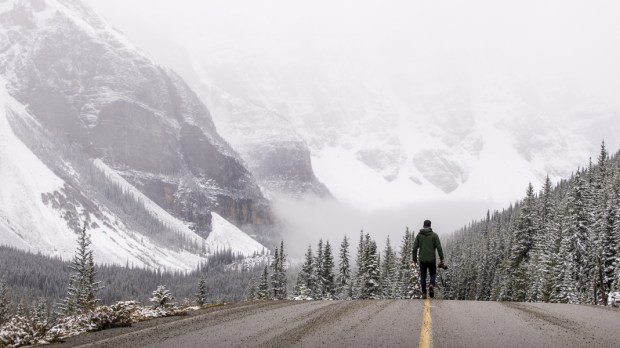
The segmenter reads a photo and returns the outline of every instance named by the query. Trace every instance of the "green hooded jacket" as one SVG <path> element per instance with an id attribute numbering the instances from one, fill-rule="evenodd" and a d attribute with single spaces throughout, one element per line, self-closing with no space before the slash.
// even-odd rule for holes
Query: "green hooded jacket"
<path id="1" fill-rule="evenodd" d="M 438 235 L 430 228 L 422 228 L 418 234 L 415 239 L 413 249 L 413 259 L 422 262 L 432 262 L 436 260 L 435 249 L 436 249 L 439 255 L 440 260 L 443 261 L 444 259 L 443 251 L 441 245 Z M 419 258 L 417 257 L 419 248 Z"/>

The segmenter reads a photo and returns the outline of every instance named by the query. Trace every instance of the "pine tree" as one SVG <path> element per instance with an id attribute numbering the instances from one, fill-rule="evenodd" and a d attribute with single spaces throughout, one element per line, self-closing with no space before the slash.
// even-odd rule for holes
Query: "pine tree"
<path id="1" fill-rule="evenodd" d="M 577 290 L 575 286 L 575 274 L 573 258 L 571 257 L 572 241 L 568 238 L 564 238 L 561 243 L 559 256 L 558 273 L 557 294 L 552 297 L 552 302 L 567 303 L 573 304 L 578 303 Z"/>
<path id="2" fill-rule="evenodd" d="M 491 222 L 490 211 L 487 211 L 486 219 L 482 227 L 481 240 L 479 246 L 483 249 L 479 251 L 480 261 L 477 266 L 477 271 L 478 277 L 476 285 L 476 300 L 489 300 L 491 290 L 491 267 L 489 267 L 489 260 L 491 257 L 491 238 L 490 240 Z"/>
<path id="3" fill-rule="evenodd" d="M 339 259 L 339 271 L 337 279 L 337 291 L 339 299 L 351 299 L 353 296 L 353 290 L 350 270 L 349 257 L 349 242 L 347 236 L 345 235 L 342 242 L 340 248 Z"/>
<path id="4" fill-rule="evenodd" d="M 323 272 L 322 274 L 324 257 L 323 241 L 324 240 L 320 239 L 317 248 L 317 255 L 315 261 L 315 270 L 316 280 L 315 291 L 315 295 L 317 299 L 323 299 L 325 294 L 325 279 L 323 279 Z"/>
<path id="5" fill-rule="evenodd" d="M 258 286 L 257 295 L 257 299 L 261 300 L 265 300 L 269 299 L 269 293 L 268 272 L 268 266 L 266 265 L 260 278 Z"/>
<path id="6" fill-rule="evenodd" d="M 363 262 L 364 252 L 364 234 L 362 229 L 360 235 L 356 257 L 355 268 L 355 274 L 353 282 L 354 286 L 353 288 L 354 298 L 361 298 L 361 294 L 364 282 L 364 266 Z"/>
<path id="7" fill-rule="evenodd" d="M 305 255 L 305 260 L 299 273 L 297 278 L 297 282 L 295 288 L 295 295 L 300 296 L 302 287 L 308 292 L 308 296 L 314 299 L 319 299 L 315 296 L 317 296 L 317 277 L 316 273 L 315 260 L 311 245 L 309 245 L 307 251 Z"/>
<path id="8" fill-rule="evenodd" d="M 207 296 L 206 281 L 204 277 L 201 277 L 198 284 L 198 290 L 196 294 L 196 302 L 199 306 L 203 306 L 206 302 L 207 300 Z"/>
<path id="9" fill-rule="evenodd" d="M 271 279 L 272 299 L 278 299 L 280 295 L 281 290 L 279 282 L 279 264 L 280 260 L 278 247 L 276 247 L 273 260 L 271 265 L 272 271 L 271 275 Z"/>
<path id="10" fill-rule="evenodd" d="M 50 326 L 50 322 L 48 313 L 46 300 L 44 298 L 40 298 L 34 302 L 31 308 L 30 313 L 30 323 L 32 332 L 37 333 L 39 336 L 43 336 L 48 330 Z"/>
<path id="11" fill-rule="evenodd" d="M 95 270 L 92 250 L 90 248 L 91 241 L 86 231 L 86 223 L 78 237 L 78 247 L 72 261 L 72 267 L 73 273 L 70 277 L 66 297 L 60 306 L 65 315 L 69 315 L 94 309 L 98 301 L 96 294 L 100 289 L 99 283 L 95 281 Z"/>
<path id="12" fill-rule="evenodd" d="M 380 278 L 380 263 L 379 256 L 377 253 L 377 247 L 375 242 L 371 239 L 369 234 L 366 234 L 364 240 L 363 245 L 362 268 L 361 273 L 362 285 L 360 297 L 362 299 L 377 299 L 381 297 Z"/>
<path id="13" fill-rule="evenodd" d="M 286 273 L 284 267 L 285 263 L 285 259 L 284 246 L 282 241 L 279 249 L 276 247 L 274 258 L 272 265 L 272 269 L 271 282 L 272 286 L 273 298 L 279 300 L 286 299 L 287 295 L 287 284 Z"/>
<path id="14" fill-rule="evenodd" d="M 286 254 L 284 248 L 284 244 L 281 240 L 280 251 L 280 255 L 279 253 L 280 258 L 279 262 L 278 279 L 280 290 L 278 299 L 286 299 L 288 295 L 287 286 L 286 263 Z"/>
<path id="15" fill-rule="evenodd" d="M 0 279 L 0 325 L 4 322 L 9 319 L 9 315 L 10 303 L 8 296 L 8 287 L 4 278 Z"/>
<path id="16" fill-rule="evenodd" d="M 396 296 L 396 291 L 398 280 L 397 258 L 396 253 L 393 249 L 391 245 L 389 235 L 386 242 L 386 246 L 384 250 L 384 256 L 381 269 L 381 277 L 383 294 L 383 298 L 390 299 L 394 299 Z"/>
<path id="17" fill-rule="evenodd" d="M 152 298 L 149 299 L 149 301 L 154 303 L 154 308 L 161 308 L 166 309 L 170 308 L 174 306 L 172 302 L 174 298 L 169 290 L 163 285 L 159 285 L 156 290 L 152 291 Z"/>
<path id="18" fill-rule="evenodd" d="M 611 187 L 610 197 L 607 206 L 607 210 L 605 218 L 605 226 L 602 239 L 602 257 L 604 270 L 604 290 L 608 293 L 613 290 L 618 291 L 618 286 L 616 286 L 618 269 L 620 268 L 620 172 L 616 171 L 613 175 L 613 183 Z"/>
<path id="19" fill-rule="evenodd" d="M 323 298 L 327 299 L 331 299 L 334 297 L 335 291 L 334 273 L 333 272 L 334 264 L 331 245 L 330 246 L 329 240 L 327 240 L 324 247 L 323 254 L 323 260 L 321 264 L 321 276 L 323 288 Z"/>
<path id="20" fill-rule="evenodd" d="M 578 170 L 575 176 L 575 184 L 568 198 L 567 232 L 566 235 L 571 240 L 570 251 L 571 258 L 574 266 L 573 271 L 573 277 L 576 282 L 576 289 L 579 300 L 585 302 L 590 294 L 590 288 L 591 274 L 593 267 L 589 253 L 592 251 L 590 223 L 590 213 L 587 205 L 589 201 L 589 193 L 586 184 L 587 182 L 582 179 L 582 173 Z"/>
<path id="21" fill-rule="evenodd" d="M 512 298 L 515 301 L 522 301 L 526 300 L 527 288 L 530 282 L 528 275 L 528 269 L 536 272 L 532 277 L 538 277 L 537 273 L 535 267 L 529 267 L 528 263 L 533 262 L 531 253 L 534 246 L 537 235 L 540 229 L 537 215 L 534 191 L 532 184 L 529 183 L 526 193 L 526 197 L 520 207 L 520 213 L 514 230 L 511 254 L 511 269 L 513 270 L 511 286 Z"/>
<path id="22" fill-rule="evenodd" d="M 417 269 L 418 266 L 413 264 L 413 253 L 414 235 L 407 227 L 402 241 L 400 263 L 398 286 L 396 297 L 401 298 L 408 299 L 420 295 L 419 273 Z"/>
<path id="23" fill-rule="evenodd" d="M 247 290 L 246 291 L 246 299 L 250 301 L 255 300 L 257 299 L 257 295 L 258 291 L 256 279 L 252 277 L 249 281 Z"/>
<path id="24" fill-rule="evenodd" d="M 611 169 L 608 164 L 609 159 L 604 140 L 601 145 L 601 150 L 598 159 L 598 163 L 596 167 L 591 169 L 594 181 L 590 184 L 591 196 L 591 202 L 586 202 L 592 218 L 591 229 L 591 249 L 588 262 L 594 266 L 591 283 L 594 283 L 599 290 L 594 297 L 594 303 L 604 303 L 607 298 L 606 293 L 609 287 L 604 279 L 607 278 L 605 255 L 609 250 L 605 243 L 609 240 L 609 233 L 614 234 L 613 229 L 613 225 L 615 217 L 615 212 L 609 208 L 613 196 L 611 188 L 613 185 L 610 179 Z M 599 276 L 602 273 L 606 273 L 602 280 Z"/>
<path id="25" fill-rule="evenodd" d="M 542 228 L 536 249 L 540 257 L 541 270 L 539 275 L 542 279 L 540 291 L 540 299 L 545 302 L 550 302 L 554 287 L 554 273 L 553 271 L 557 264 L 557 256 L 560 246 L 560 234 L 561 230 L 558 226 L 557 219 L 557 210 L 556 203 L 553 196 L 553 188 L 549 176 L 547 176 L 544 184 L 542 193 L 540 195 L 541 202 L 540 207 L 540 222 Z"/>

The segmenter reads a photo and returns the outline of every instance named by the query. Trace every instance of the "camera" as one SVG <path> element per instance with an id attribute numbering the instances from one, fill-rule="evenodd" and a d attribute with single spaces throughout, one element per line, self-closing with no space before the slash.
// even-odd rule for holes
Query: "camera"
<path id="1" fill-rule="evenodd" d="M 446 270 L 448 269 L 448 266 L 446 264 L 442 263 L 441 262 L 438 266 L 438 268 L 440 268 Z"/>

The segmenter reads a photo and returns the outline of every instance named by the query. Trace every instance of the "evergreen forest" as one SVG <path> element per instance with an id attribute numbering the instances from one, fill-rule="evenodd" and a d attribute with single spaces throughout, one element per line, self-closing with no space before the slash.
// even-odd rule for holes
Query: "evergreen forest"
<path id="1" fill-rule="evenodd" d="M 445 249 L 450 266 L 447 277 L 448 285 L 446 297 L 452 299 L 469 300 L 518 301 L 595 304 L 606 304 L 608 293 L 620 290 L 620 269 L 618 260 L 620 235 L 620 158 L 618 154 L 610 156 L 603 142 L 597 161 L 577 170 L 570 178 L 553 185 L 548 177 L 540 192 L 536 192 L 531 184 L 526 189 L 525 197 L 517 203 L 502 211 L 488 212 L 486 218 L 472 223 L 445 239 Z"/>

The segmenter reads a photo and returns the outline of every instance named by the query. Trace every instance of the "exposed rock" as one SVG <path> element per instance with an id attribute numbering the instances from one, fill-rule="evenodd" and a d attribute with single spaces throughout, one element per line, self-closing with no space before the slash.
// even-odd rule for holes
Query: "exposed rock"
<path id="1" fill-rule="evenodd" d="M 92 158 L 100 158 L 109 166 L 115 169 L 161 207 L 192 226 L 199 235 L 206 237 L 211 230 L 211 211 L 215 211 L 239 227 L 258 224 L 251 232 L 261 232 L 264 238 L 273 231 L 273 220 L 270 209 L 255 180 L 236 153 L 217 133 L 208 110 L 181 78 L 154 63 L 133 47 L 78 1 L 71 0 L 61 1 L 58 8 L 47 8 L 44 1 L 14 1 L 13 9 L 0 15 L 0 25 L 5 33 L 0 38 L 0 47 L 4 47 L 0 61 L 0 70 L 9 83 L 6 89 L 52 134 L 68 144 L 77 144 Z M 53 195 L 44 197 L 50 204 L 61 204 L 62 196 Z"/>

